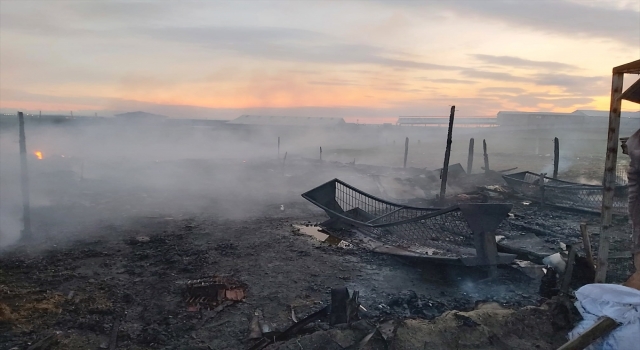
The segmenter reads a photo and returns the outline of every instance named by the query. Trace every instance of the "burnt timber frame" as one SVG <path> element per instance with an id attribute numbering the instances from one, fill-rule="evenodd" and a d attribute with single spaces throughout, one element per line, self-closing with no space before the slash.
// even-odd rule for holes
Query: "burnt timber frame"
<path id="1" fill-rule="evenodd" d="M 610 239 L 608 229 L 611 225 L 612 217 L 612 209 L 614 197 L 617 157 L 620 126 L 621 110 L 622 99 L 634 102 L 640 103 L 640 83 L 636 82 L 625 92 L 623 92 L 623 83 L 625 74 L 640 74 L 640 59 L 632 62 L 613 68 L 608 133 L 607 144 L 607 148 L 603 181 L 603 191 L 601 217 L 601 229 L 595 283 L 605 283 L 606 277 Z"/>

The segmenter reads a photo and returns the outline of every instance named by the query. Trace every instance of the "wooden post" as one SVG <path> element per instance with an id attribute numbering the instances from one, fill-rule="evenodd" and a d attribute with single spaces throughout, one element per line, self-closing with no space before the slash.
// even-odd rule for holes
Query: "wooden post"
<path id="1" fill-rule="evenodd" d="M 609 122 L 607 148 L 603 181 L 603 194 L 601 216 L 601 224 L 598 255 L 595 283 L 605 283 L 608 264 L 609 246 L 610 242 L 608 229 L 611 224 L 612 214 L 611 212 L 613 204 L 614 196 L 618 145 L 621 110 L 621 98 L 624 74 L 622 73 L 616 73 L 612 75 L 612 81 Z"/>
<path id="2" fill-rule="evenodd" d="M 559 159 L 559 140 L 556 136 L 554 139 L 554 161 L 553 178 L 557 180 L 558 175 Z"/>
<path id="3" fill-rule="evenodd" d="M 591 266 L 595 266 L 595 264 L 593 256 L 593 252 L 591 246 L 590 237 L 588 232 L 587 225 L 586 223 L 581 223 L 580 226 L 581 233 L 583 242 L 583 246 L 585 253 L 586 258 L 590 264 Z"/>
<path id="4" fill-rule="evenodd" d="M 320 161 L 322 161 L 322 147 L 319 148 Z"/>
<path id="5" fill-rule="evenodd" d="M 468 160 L 467 165 L 467 174 L 471 174 L 472 170 L 474 153 L 474 138 L 471 138 L 469 142 Z"/>
<path id="6" fill-rule="evenodd" d="M 544 185 L 546 173 L 540 173 L 539 180 L 539 186 L 540 198 L 540 202 L 541 206 L 544 206 L 545 202 L 545 190 Z"/>
<path id="7" fill-rule="evenodd" d="M 441 186 L 440 193 L 440 200 L 443 204 L 445 200 L 446 190 L 446 186 L 448 174 L 448 168 L 451 149 L 452 139 L 452 131 L 453 127 L 455 110 L 455 106 L 451 106 L 448 131 L 446 148 L 443 167 L 442 172 Z"/>
<path id="8" fill-rule="evenodd" d="M 406 136 L 405 143 L 404 161 L 403 169 L 404 168 L 406 168 L 408 153 L 409 142 L 409 138 L 407 137 Z"/>
<path id="9" fill-rule="evenodd" d="M 23 225 L 22 238 L 27 239 L 31 238 L 32 234 L 31 230 L 30 211 L 29 185 L 26 147 L 26 140 L 24 124 L 24 117 L 22 112 L 18 112 L 19 126 L 19 143 L 21 163 L 21 186 L 23 201 Z"/>
<path id="10" fill-rule="evenodd" d="M 282 167 L 282 171 L 284 175 L 285 168 L 285 165 L 287 156 L 287 152 L 285 152 L 285 154 L 283 158 Z"/>
<path id="11" fill-rule="evenodd" d="M 567 264 L 565 270 L 561 287 L 560 292 L 566 295 L 568 292 L 570 284 L 572 277 L 575 261 L 576 251 L 575 246 L 571 245 L 567 247 L 569 249 Z"/>
<path id="12" fill-rule="evenodd" d="M 278 137 L 277 146 L 277 154 L 279 160 L 280 150 L 280 137 Z"/>
<path id="13" fill-rule="evenodd" d="M 487 151 L 487 147 L 486 140 L 483 139 L 483 146 L 484 164 L 484 169 L 485 173 L 488 173 L 490 171 L 489 164 L 489 160 Z"/>

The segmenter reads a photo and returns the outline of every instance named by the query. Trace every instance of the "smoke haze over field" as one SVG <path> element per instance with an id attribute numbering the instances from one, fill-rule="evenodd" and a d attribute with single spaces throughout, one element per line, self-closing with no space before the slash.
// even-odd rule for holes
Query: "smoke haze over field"
<path id="1" fill-rule="evenodd" d="M 286 203 L 289 210 L 310 210 L 299 194 L 334 178 L 338 178 L 364 190 L 380 194 L 378 185 L 387 186 L 386 193 L 418 193 L 417 197 L 433 198 L 434 194 L 424 189 L 391 188 L 396 183 L 392 174 L 383 179 L 367 170 L 359 172 L 343 163 L 352 163 L 402 167 L 405 136 L 410 138 L 408 167 L 435 169 L 442 167 L 447 128 L 346 125 L 335 127 L 286 127 L 221 124 L 217 126 L 196 126 L 174 123 L 170 120 L 142 121 L 90 118 L 54 124 L 35 118 L 26 123 L 27 146 L 34 228 L 40 237 L 63 237 L 69 232 L 121 221 L 127 218 L 144 216 L 209 215 L 231 218 L 240 218 L 264 214 Z M 460 163 L 466 165 L 468 139 L 476 138 L 475 172 L 479 172 L 482 165 L 481 139 L 487 138 L 492 170 L 516 167 L 537 172 L 552 165 L 553 141 L 548 132 L 536 133 L 524 130 L 505 133 L 498 128 L 455 128 L 451 164 Z M 0 245 L 10 244 L 18 238 L 22 223 L 17 125 L 4 123 L 0 128 Z M 604 148 L 604 134 L 589 135 L 564 130 L 561 135 L 561 174 L 579 162 L 579 157 L 598 155 Z M 323 164 L 319 163 L 319 147 L 323 148 Z M 281 140 L 280 156 L 277 147 L 278 136 Z M 35 154 L 41 152 L 41 161 Z M 287 152 L 286 164 L 282 158 Z"/>

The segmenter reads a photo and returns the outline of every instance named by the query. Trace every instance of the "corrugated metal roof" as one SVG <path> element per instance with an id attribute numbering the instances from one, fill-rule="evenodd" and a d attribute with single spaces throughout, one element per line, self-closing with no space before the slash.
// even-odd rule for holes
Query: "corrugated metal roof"
<path id="1" fill-rule="evenodd" d="M 243 115 L 226 123 L 231 124 L 256 125 L 271 125 L 294 126 L 333 126 L 345 124 L 344 118 L 318 117 L 304 117 L 282 116 L 267 116 L 247 115 Z"/>

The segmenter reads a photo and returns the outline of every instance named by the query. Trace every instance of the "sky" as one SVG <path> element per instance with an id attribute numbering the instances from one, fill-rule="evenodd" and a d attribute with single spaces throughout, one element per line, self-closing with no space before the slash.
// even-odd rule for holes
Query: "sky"
<path id="1" fill-rule="evenodd" d="M 145 1 L 34 1 L 0 0 L 0 108 L 3 112 L 34 111 L 105 115 L 140 110 L 181 118 L 230 119 L 245 113 L 318 117 L 343 117 L 350 121 L 377 123 L 401 116 L 446 116 L 451 105 L 455 105 L 459 116 L 493 116 L 501 110 L 570 112 L 579 109 L 608 110 L 612 67 L 640 59 L 640 0 L 489 0 L 413 1 L 391 0 L 350 1 Z M 623 108 L 638 111 L 638 105 L 628 103 Z M 625 86 L 636 80 L 637 76 L 627 76 Z"/>

